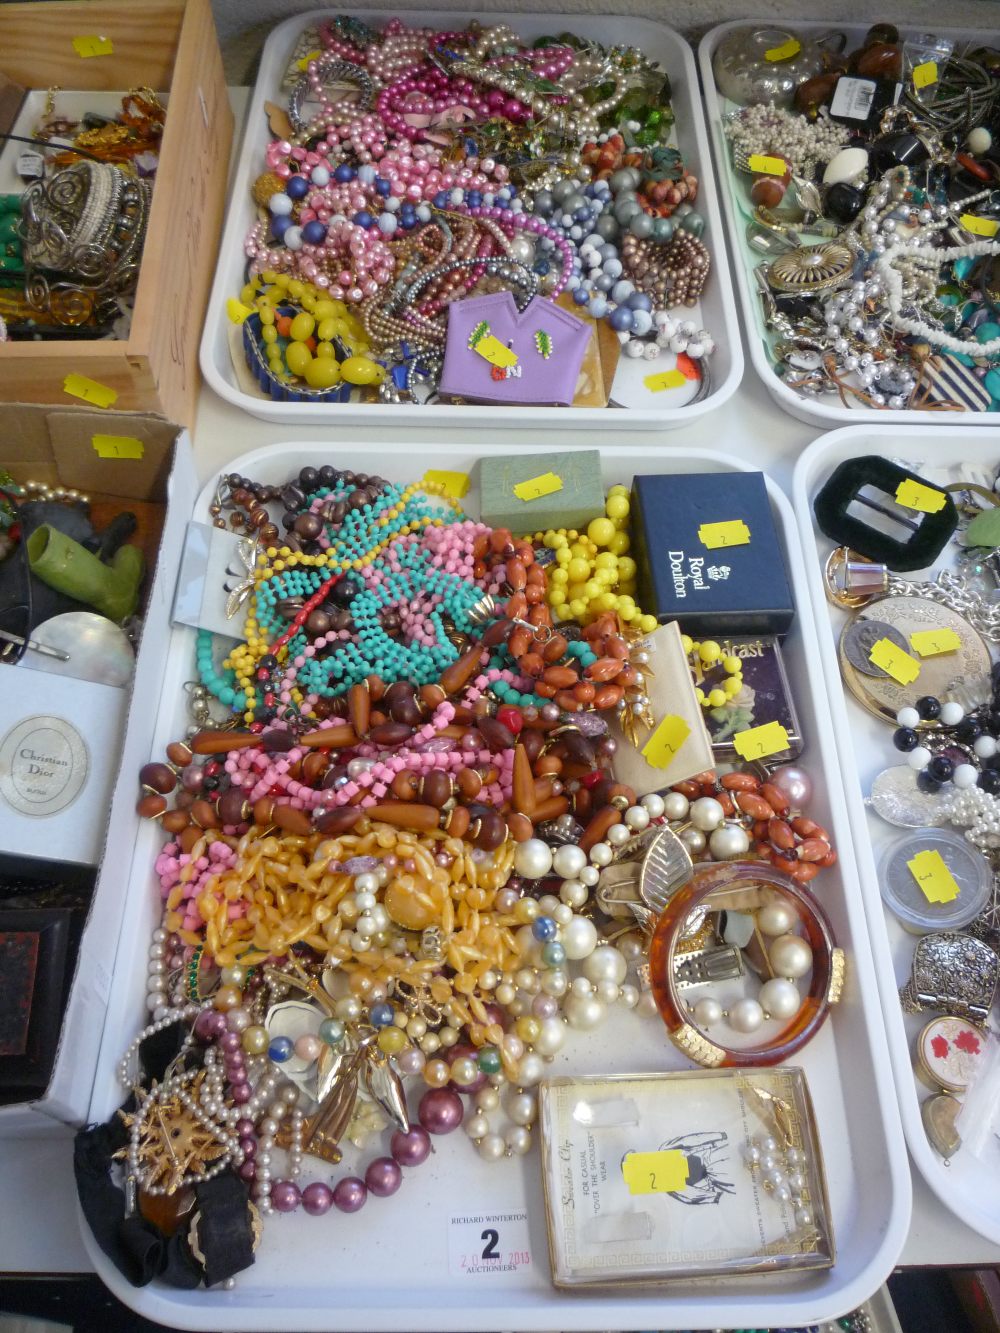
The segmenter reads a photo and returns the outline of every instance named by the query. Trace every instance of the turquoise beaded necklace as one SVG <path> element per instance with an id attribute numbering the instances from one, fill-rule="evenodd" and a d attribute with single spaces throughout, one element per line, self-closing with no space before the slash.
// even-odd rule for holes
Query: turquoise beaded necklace
<path id="1" fill-rule="evenodd" d="M 475 586 L 432 566 L 429 553 L 412 546 L 396 553 L 404 574 L 391 571 L 381 586 L 361 593 L 351 605 L 359 640 L 342 644 L 337 651 L 325 659 L 309 658 L 299 672 L 299 687 L 332 698 L 344 693 L 372 672 L 421 684 L 433 682 L 458 653 L 448 638 L 443 618 L 446 613 L 460 633 L 474 629 L 467 612 L 483 595 Z M 329 543 L 326 567 L 293 567 L 269 574 L 255 588 L 256 618 L 263 636 L 272 641 L 284 633 L 285 619 L 278 611 L 278 604 L 287 599 L 309 599 L 336 568 L 348 569 L 379 545 L 392 544 L 405 528 L 418 531 L 443 513 L 422 491 L 389 483 L 375 502 L 349 510 L 337 528 L 327 523 L 325 531 Z M 382 630 L 377 612 L 388 605 L 413 602 L 433 593 L 441 594 L 441 603 L 426 616 L 435 629 L 437 642 L 433 646 L 401 644 Z M 211 632 L 198 630 L 196 660 L 200 681 L 216 699 L 239 714 L 246 709 L 246 693 L 238 688 L 232 668 L 219 672 L 215 666 Z M 339 502 L 354 488 L 340 479 L 333 487 L 320 487 L 307 495 L 306 508 L 313 508 L 315 500 Z M 302 629 L 288 641 L 288 659 L 303 656 L 310 640 Z M 457 522 L 466 517 L 457 505 L 451 505 Z"/>

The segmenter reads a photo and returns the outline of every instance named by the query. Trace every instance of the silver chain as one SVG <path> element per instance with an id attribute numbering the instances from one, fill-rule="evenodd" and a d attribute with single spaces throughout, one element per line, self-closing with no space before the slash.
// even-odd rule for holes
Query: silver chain
<path id="1" fill-rule="evenodd" d="M 977 632 L 992 643 L 1000 644 L 1000 604 L 990 604 L 971 587 L 967 575 L 943 569 L 932 582 L 914 582 L 890 575 L 887 591 L 889 596 L 916 596 L 932 600 L 951 609 L 965 618 Z"/>

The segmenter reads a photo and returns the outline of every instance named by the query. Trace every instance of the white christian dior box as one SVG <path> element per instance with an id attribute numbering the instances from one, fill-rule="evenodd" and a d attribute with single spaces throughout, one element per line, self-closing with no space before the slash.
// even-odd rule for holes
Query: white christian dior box
<path id="1" fill-rule="evenodd" d="M 25 668 L 0 666 L 0 853 L 96 866 L 101 856 L 129 696 L 126 689 L 55 676 Z"/>

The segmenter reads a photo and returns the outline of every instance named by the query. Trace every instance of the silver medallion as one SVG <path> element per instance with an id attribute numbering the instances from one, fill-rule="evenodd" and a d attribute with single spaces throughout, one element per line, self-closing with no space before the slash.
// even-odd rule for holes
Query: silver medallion
<path id="1" fill-rule="evenodd" d="M 873 779 L 870 797 L 865 801 L 883 820 L 897 827 L 908 828 L 945 827 L 949 822 L 950 797 L 926 793 L 918 789 L 915 771 L 906 766 L 896 766 L 885 770 Z"/>
<path id="2" fill-rule="evenodd" d="M 866 675 L 876 677 L 887 677 L 887 673 L 871 661 L 870 654 L 875 645 L 884 637 L 906 653 L 910 649 L 905 637 L 893 626 L 883 621 L 859 617 L 845 627 L 843 638 L 843 648 L 849 663 Z"/>

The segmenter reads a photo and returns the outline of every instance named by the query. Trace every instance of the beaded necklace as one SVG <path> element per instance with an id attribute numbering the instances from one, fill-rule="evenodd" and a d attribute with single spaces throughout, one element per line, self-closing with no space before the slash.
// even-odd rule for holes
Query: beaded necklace
<path id="1" fill-rule="evenodd" d="M 247 721 L 253 721 L 258 703 L 258 687 L 266 683 L 278 661 L 263 663 L 264 658 L 291 660 L 301 670 L 309 662 L 316 663 L 307 673 L 307 680 L 319 679 L 315 654 L 306 657 L 306 638 L 298 631 L 308 612 L 299 612 L 290 634 L 280 629 L 276 609 L 279 601 L 300 596 L 308 602 L 327 586 L 332 576 L 365 570 L 397 539 L 442 524 L 441 512 L 428 505 L 428 496 L 439 497 L 462 518 L 461 508 L 437 483 L 416 483 L 409 486 L 387 485 L 376 502 L 348 511 L 339 526 L 326 525 L 327 548 L 317 555 L 271 547 L 259 557 L 256 588 L 250 599 L 245 630 L 246 642 L 235 647 L 223 665 L 233 674 L 234 686 L 227 677 L 218 691 L 233 689 L 233 705 L 242 693 Z M 344 648 L 353 670 L 342 689 L 324 690 L 326 694 L 340 693 L 372 670 L 371 666 L 357 675 L 363 663 L 355 645 L 347 643 Z M 319 487 L 313 494 L 320 503 L 345 499 L 353 487 L 339 480 L 333 488 Z M 448 645 L 442 667 L 458 655 L 439 624 L 440 636 Z M 372 625 L 373 645 L 385 650 L 388 636 L 379 636 L 377 622 Z M 265 707 L 275 707 L 279 694 L 263 690 Z M 326 674 L 343 675 L 344 664 L 339 655 L 330 660 L 341 667 L 339 674 L 332 666 Z M 466 592 L 467 610 L 481 594 Z M 455 597 L 461 596 L 456 582 Z"/>

